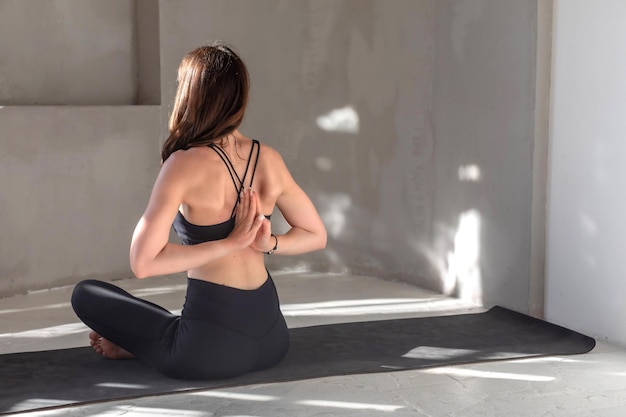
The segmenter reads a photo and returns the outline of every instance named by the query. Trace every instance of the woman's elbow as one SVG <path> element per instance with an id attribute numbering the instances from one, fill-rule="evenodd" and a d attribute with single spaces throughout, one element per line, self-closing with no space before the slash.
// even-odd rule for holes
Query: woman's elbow
<path id="1" fill-rule="evenodd" d="M 327 242 L 327 234 L 325 228 L 318 233 L 317 243 L 317 247 L 316 250 L 321 250 L 325 249 Z"/>
<path id="2" fill-rule="evenodd" d="M 152 275 L 147 264 L 131 257 L 130 262 L 131 270 L 137 279 L 143 279 L 152 276 Z"/>
<path id="3" fill-rule="evenodd" d="M 147 278 L 149 275 L 144 269 L 131 266 L 131 270 L 136 278 L 141 279 Z"/>
<path id="4" fill-rule="evenodd" d="M 143 279 L 152 276 L 152 274 L 147 273 L 142 270 L 138 270 L 132 269 L 133 273 L 137 279 Z"/>

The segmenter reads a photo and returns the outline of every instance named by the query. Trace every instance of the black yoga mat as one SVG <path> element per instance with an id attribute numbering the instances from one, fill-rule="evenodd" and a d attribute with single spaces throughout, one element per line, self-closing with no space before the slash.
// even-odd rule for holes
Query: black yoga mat
<path id="1" fill-rule="evenodd" d="M 478 362 L 539 356 L 579 354 L 589 352 L 595 345 L 594 339 L 555 325 L 498 307 L 483 313 L 339 324 L 290 329 L 291 345 L 288 355 L 279 365 L 271 369 L 225 380 L 194 382 L 176 380 L 164 377 L 137 360 L 107 360 L 95 354 L 90 347 L 37 352 L 0 355 L 0 414 L 89 402 L 107 401 L 207 388 L 216 388 L 307 379 L 339 375 L 385 372 Z"/>

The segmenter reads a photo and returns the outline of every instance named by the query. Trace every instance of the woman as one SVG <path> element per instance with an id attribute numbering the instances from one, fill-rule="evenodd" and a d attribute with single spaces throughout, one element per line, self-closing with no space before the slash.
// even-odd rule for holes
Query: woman
<path id="1" fill-rule="evenodd" d="M 162 165 L 146 209 L 133 234 L 130 251 L 131 268 L 138 278 L 188 271 L 187 295 L 181 316 L 177 316 L 154 304 L 134 297 L 112 284 L 93 280 L 83 281 L 75 287 L 72 297 L 74 312 L 91 328 L 90 343 L 97 352 L 111 359 L 137 357 L 168 376 L 187 379 L 212 379 L 229 377 L 274 366 L 285 356 L 289 343 L 287 329 L 273 282 L 264 264 L 264 255 L 293 255 L 321 249 L 326 245 L 326 230 L 311 201 L 293 179 L 279 154 L 272 148 L 238 132 L 246 108 L 249 85 L 248 72 L 242 60 L 228 47 L 220 44 L 198 48 L 186 55 L 179 68 L 177 93 L 169 124 L 170 135 L 162 147 Z M 276 206 L 291 227 L 286 234 L 276 235 L 271 232 L 270 215 Z M 182 245 L 167 242 L 172 225 L 181 239 Z"/>

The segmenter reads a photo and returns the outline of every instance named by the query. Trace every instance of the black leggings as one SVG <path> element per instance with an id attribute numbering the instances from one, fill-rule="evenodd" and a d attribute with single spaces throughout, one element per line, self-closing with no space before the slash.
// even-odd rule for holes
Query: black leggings
<path id="1" fill-rule="evenodd" d="M 81 281 L 74 289 L 72 296 L 72 305 L 77 315 L 86 325 L 105 338 L 133 354 L 167 376 L 183 379 L 216 379 L 232 377 L 248 372 L 268 368 L 278 363 L 288 351 L 289 339 L 286 324 L 280 310 L 278 297 L 272 280 L 268 273 L 267 281 L 257 290 L 242 290 L 195 279 L 189 277 L 185 304 L 180 317 L 155 304 L 133 296 L 120 288 L 109 283 L 93 280 Z"/>

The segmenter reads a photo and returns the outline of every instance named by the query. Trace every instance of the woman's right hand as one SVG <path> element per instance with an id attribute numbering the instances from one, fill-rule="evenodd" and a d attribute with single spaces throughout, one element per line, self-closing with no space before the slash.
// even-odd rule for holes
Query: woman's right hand
<path id="1" fill-rule="evenodd" d="M 275 243 L 271 231 L 271 222 L 261 214 L 260 214 L 264 219 L 262 222 L 262 226 L 260 227 L 254 240 L 250 246 L 254 250 L 267 253 L 273 247 Z"/>
<path id="2" fill-rule="evenodd" d="M 256 238 L 257 234 L 265 219 L 262 215 L 260 215 L 258 195 L 253 189 L 245 189 L 240 196 L 240 200 L 235 213 L 235 224 L 233 229 L 227 239 L 229 239 L 236 249 L 241 249 L 250 246 Z"/>

